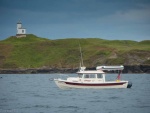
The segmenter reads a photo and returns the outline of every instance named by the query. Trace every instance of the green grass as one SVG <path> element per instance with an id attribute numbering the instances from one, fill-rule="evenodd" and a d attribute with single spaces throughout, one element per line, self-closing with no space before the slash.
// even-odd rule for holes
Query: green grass
<path id="1" fill-rule="evenodd" d="M 106 64 L 111 65 L 119 65 L 127 63 L 125 62 L 130 62 L 131 59 L 138 58 L 141 63 L 150 64 L 148 58 L 149 58 L 150 48 L 150 41 L 148 40 L 139 42 L 127 40 L 107 40 L 96 38 L 75 38 L 65 39 L 51 40 L 43 38 L 41 38 L 31 34 L 30 34 L 23 38 L 10 37 L 5 40 L 0 41 L 0 68 L 39 68 L 44 66 L 51 67 L 56 67 L 61 68 L 68 67 L 75 68 L 79 66 L 80 57 L 79 44 L 80 44 L 82 49 L 84 62 L 85 66 L 90 67 L 98 65 L 102 65 Z M 136 60 L 131 60 L 134 61 Z M 132 64 L 134 63 L 133 61 Z"/>

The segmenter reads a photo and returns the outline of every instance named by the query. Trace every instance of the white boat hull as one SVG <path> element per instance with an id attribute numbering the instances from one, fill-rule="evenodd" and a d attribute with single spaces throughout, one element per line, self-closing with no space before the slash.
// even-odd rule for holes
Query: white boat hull
<path id="1" fill-rule="evenodd" d="M 64 80 L 58 79 L 54 79 L 55 82 L 58 87 L 62 89 L 78 88 L 83 88 L 84 89 L 88 88 L 99 89 L 114 88 L 127 88 L 128 86 L 128 81 L 118 81 L 120 82 L 115 81 L 100 83 L 89 83 L 75 82 L 71 82 Z"/>

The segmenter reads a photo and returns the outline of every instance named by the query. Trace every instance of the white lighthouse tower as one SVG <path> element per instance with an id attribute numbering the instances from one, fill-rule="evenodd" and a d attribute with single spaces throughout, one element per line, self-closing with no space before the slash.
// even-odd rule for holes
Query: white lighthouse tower
<path id="1" fill-rule="evenodd" d="M 26 29 L 22 27 L 22 24 L 20 20 L 19 21 L 17 24 L 17 32 L 16 36 L 17 38 L 26 37 Z"/>

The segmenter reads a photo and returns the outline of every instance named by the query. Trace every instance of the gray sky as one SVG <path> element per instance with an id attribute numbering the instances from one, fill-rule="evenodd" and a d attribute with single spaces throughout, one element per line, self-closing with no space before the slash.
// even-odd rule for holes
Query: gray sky
<path id="1" fill-rule="evenodd" d="M 0 41 L 8 37 L 16 34 L 16 23 L 21 19 L 22 24 L 27 30 L 27 34 L 34 34 L 38 36 L 47 38 L 51 39 L 70 38 L 100 38 L 112 40 L 133 40 L 137 41 L 146 40 L 150 40 L 150 0 L 0 0 Z"/>

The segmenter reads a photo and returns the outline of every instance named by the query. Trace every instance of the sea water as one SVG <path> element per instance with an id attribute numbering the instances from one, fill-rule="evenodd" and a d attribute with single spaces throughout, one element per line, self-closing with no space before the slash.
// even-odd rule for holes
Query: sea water
<path id="1" fill-rule="evenodd" d="M 0 113 L 150 113 L 150 74 L 123 74 L 121 79 L 132 81 L 133 86 L 129 89 L 77 89 L 65 90 L 59 89 L 51 79 L 56 77 L 60 74 L 1 74 L 0 77 Z M 106 77 L 107 80 L 115 80 L 117 75 L 115 74 L 108 74 Z M 71 77 L 76 74 L 70 74 Z"/>

